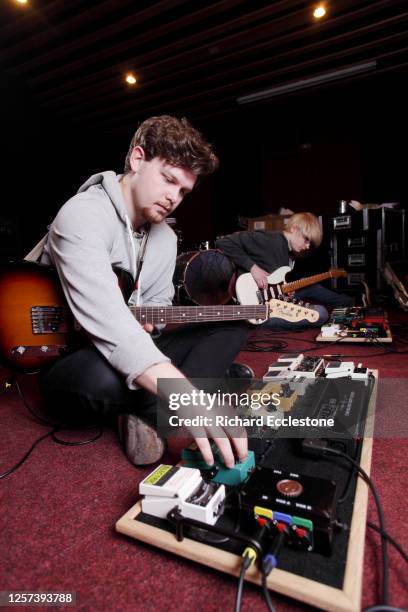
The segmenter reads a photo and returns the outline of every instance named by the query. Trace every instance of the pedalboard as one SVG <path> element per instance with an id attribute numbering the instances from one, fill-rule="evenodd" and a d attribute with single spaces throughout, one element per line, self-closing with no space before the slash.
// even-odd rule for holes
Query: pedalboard
<path id="1" fill-rule="evenodd" d="M 375 374 L 360 363 L 331 361 L 326 363 L 314 380 L 286 367 L 287 379 L 268 381 L 253 381 L 254 390 L 273 392 L 278 385 L 280 397 L 295 398 L 288 417 L 333 417 L 335 422 L 333 439 L 326 431 L 316 429 L 310 437 L 287 436 L 285 431 L 263 438 L 250 439 L 249 443 L 260 443 L 261 449 L 255 449 L 257 465 L 254 457 L 239 478 L 227 479 L 226 484 L 213 481 L 216 473 L 194 467 L 160 465 L 140 483 L 142 498 L 117 522 L 116 529 L 120 532 L 163 549 L 235 575 L 243 556 L 250 550 L 256 563 L 251 572 L 261 570 L 265 560 L 269 568 L 279 566 L 289 578 L 280 579 L 280 573 L 274 571 L 272 580 L 267 579 L 267 586 L 291 595 L 292 589 L 284 591 L 292 576 L 303 586 L 299 596 L 302 601 L 318 604 L 321 609 L 335 609 L 341 596 L 352 591 L 360 582 L 361 563 L 357 568 L 353 560 L 364 545 L 364 526 L 366 518 L 366 497 L 355 483 L 344 463 L 326 457 L 328 446 L 343 450 L 359 462 L 364 470 L 369 471 L 370 437 L 360 437 L 368 431 L 358 425 L 358 421 L 374 411 L 376 382 Z M 283 365 L 299 365 L 299 355 L 283 355 Z M 191 447 L 186 458 L 199 465 L 200 458 Z M 330 587 L 318 590 L 328 595 L 316 600 L 315 593 L 320 585 Z M 330 376 L 344 369 L 350 374 L 330 380 Z M 338 498 L 346 493 L 346 497 L 337 517 Z M 215 472 L 227 469 L 216 458 Z M 355 599 L 352 609 L 358 609 L 359 601 Z M 268 415 L 273 414 L 273 407 L 267 406 Z M 309 436 L 308 431 L 299 431 L 301 436 Z"/>
<path id="2" fill-rule="evenodd" d="M 324 440 L 328 446 L 336 447 L 353 455 L 356 451 L 365 423 L 365 413 L 366 399 L 370 394 L 374 379 L 371 371 L 360 363 L 356 365 L 354 361 L 333 360 L 326 362 L 320 357 L 315 356 L 291 355 L 286 363 L 290 365 L 295 364 L 293 368 L 278 372 L 269 369 L 263 378 L 264 386 L 260 391 L 276 387 L 281 398 L 281 404 L 276 408 L 275 417 L 276 427 L 272 422 L 271 430 L 281 430 L 279 435 L 293 437 L 295 431 L 292 426 L 286 429 L 277 423 L 282 423 L 282 413 L 290 412 L 290 416 L 300 422 L 308 417 L 313 422 L 322 422 L 333 419 L 332 426 L 319 429 L 314 423 L 303 435 L 299 430 L 298 438 L 306 435 Z M 282 388 L 289 388 L 288 398 L 282 398 Z M 271 431 L 257 437 L 263 438 L 275 434 Z M 258 444 L 261 449 L 266 445 Z"/>
<path id="3" fill-rule="evenodd" d="M 327 323 L 321 327 L 321 332 L 315 340 L 323 342 L 328 342 L 337 340 L 347 342 L 364 342 L 368 341 L 385 342 L 392 342 L 392 336 L 386 312 L 382 308 L 364 307 L 351 307 L 347 308 L 339 308 L 333 310 Z"/>

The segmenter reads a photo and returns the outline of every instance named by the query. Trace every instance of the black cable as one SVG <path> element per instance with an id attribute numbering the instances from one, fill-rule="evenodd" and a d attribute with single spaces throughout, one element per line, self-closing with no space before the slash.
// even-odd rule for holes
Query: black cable
<path id="1" fill-rule="evenodd" d="M 50 430 L 49 432 L 43 435 L 34 442 L 31 447 L 26 453 L 21 460 L 20 460 L 13 466 L 4 472 L 0 474 L 0 480 L 4 478 L 17 470 L 26 460 L 37 445 L 43 440 L 48 437 L 52 435 L 53 431 L 54 430 Z"/>
<path id="2" fill-rule="evenodd" d="M 382 532 L 382 531 L 378 526 L 373 523 L 369 521 L 367 521 L 367 526 L 379 533 L 380 535 L 384 535 L 384 536 L 389 542 L 400 554 L 405 562 L 408 563 L 408 555 L 400 544 L 394 539 L 386 532 Z"/>
<path id="3" fill-rule="evenodd" d="M 372 481 L 367 474 L 355 460 L 345 453 L 337 449 L 325 447 L 322 454 L 330 454 L 343 457 L 352 463 L 369 487 L 372 493 L 376 506 L 379 519 L 381 534 L 382 561 L 383 565 L 383 604 L 388 605 L 389 596 L 388 593 L 388 566 L 387 545 L 387 541 L 385 535 L 386 532 L 383 512 L 376 489 Z"/>
<path id="4" fill-rule="evenodd" d="M 63 440 L 59 438 L 55 435 L 57 431 L 72 431 L 69 429 L 62 429 L 55 427 L 36 440 L 30 448 L 25 454 L 22 459 L 18 461 L 15 465 L 8 469 L 4 472 L 0 474 L 0 480 L 4 478 L 14 472 L 27 460 L 31 453 L 34 449 L 41 441 L 50 436 L 57 443 L 62 445 L 71 446 L 79 446 L 89 444 L 94 442 L 102 436 L 104 430 L 100 426 L 98 433 L 92 438 L 87 440 L 76 442 L 71 442 Z M 89 427 L 85 429 L 90 429 Z"/>
<path id="5" fill-rule="evenodd" d="M 57 425 L 56 423 L 52 423 L 48 421 L 41 416 L 36 413 L 30 406 L 26 400 L 24 395 L 16 378 L 15 381 L 15 385 L 19 396 L 23 404 L 26 409 L 39 423 L 52 427 L 56 427 Z"/>
<path id="6" fill-rule="evenodd" d="M 57 437 L 55 432 L 62 431 L 76 431 L 76 430 L 57 428 L 54 429 L 51 435 L 52 438 L 56 443 L 67 446 L 79 446 L 89 444 L 94 442 L 100 438 L 104 432 L 104 428 L 100 425 L 98 433 L 92 438 L 83 441 L 73 442 L 67 441 Z M 93 426 L 81 428 L 87 430 L 97 428 Z"/>
<path id="7" fill-rule="evenodd" d="M 33 450 L 41 441 L 50 436 L 56 443 L 67 446 L 79 446 L 93 443 L 101 437 L 104 431 L 103 427 L 99 425 L 95 425 L 78 428 L 81 430 L 86 430 L 98 428 L 97 434 L 91 438 L 83 441 L 73 442 L 67 441 L 57 437 L 56 432 L 67 431 L 76 431 L 77 429 L 65 427 L 54 423 L 51 423 L 36 413 L 30 406 L 26 400 L 24 395 L 19 385 L 15 374 L 13 374 L 12 382 L 16 387 L 20 398 L 24 406 L 31 415 L 40 423 L 52 427 L 50 431 L 37 439 L 23 457 L 13 466 L 0 474 L 0 480 L 6 477 L 17 470 L 28 458 Z"/>
<path id="8" fill-rule="evenodd" d="M 268 608 L 269 612 L 276 612 L 275 607 L 274 607 L 268 591 L 266 575 L 264 571 L 262 571 L 262 589 L 265 601 Z"/>
<path id="9" fill-rule="evenodd" d="M 79 446 L 89 444 L 94 442 L 101 437 L 104 431 L 103 426 L 95 424 L 95 425 L 75 427 L 69 427 L 62 423 L 51 423 L 36 413 L 30 406 L 26 400 L 16 378 L 15 383 L 18 393 L 23 404 L 28 411 L 36 420 L 42 424 L 50 426 L 53 428 L 51 435 L 53 441 L 59 444 L 69 446 Z M 62 431 L 74 431 L 96 429 L 97 427 L 99 431 L 95 436 L 87 440 L 76 442 L 70 442 L 57 437 L 55 432 Z"/>
<path id="10" fill-rule="evenodd" d="M 247 570 L 251 563 L 251 558 L 245 555 L 242 561 L 238 584 L 236 599 L 235 604 L 234 612 L 240 612 L 241 608 L 243 591 L 245 574 Z"/>
<path id="11" fill-rule="evenodd" d="M 350 469 L 348 474 L 347 481 L 340 498 L 338 500 L 336 505 L 340 505 L 344 503 L 348 498 L 352 490 L 351 484 L 353 479 L 354 471 L 353 469 Z"/>

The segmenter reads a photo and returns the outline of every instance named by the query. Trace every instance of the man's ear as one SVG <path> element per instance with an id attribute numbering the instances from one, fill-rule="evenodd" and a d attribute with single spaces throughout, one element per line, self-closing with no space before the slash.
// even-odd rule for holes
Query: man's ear
<path id="1" fill-rule="evenodd" d="M 145 154 L 143 148 L 139 146 L 135 146 L 132 151 L 130 158 L 130 165 L 131 169 L 133 172 L 137 172 L 139 168 L 141 163 L 145 158 Z"/>

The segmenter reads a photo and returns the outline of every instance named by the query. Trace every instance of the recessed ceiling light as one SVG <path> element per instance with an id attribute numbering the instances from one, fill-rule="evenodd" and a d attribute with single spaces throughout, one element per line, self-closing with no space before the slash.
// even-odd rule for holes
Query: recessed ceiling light
<path id="1" fill-rule="evenodd" d="M 313 12 L 313 16 L 317 19 L 319 19 L 325 16 L 326 14 L 326 10 L 323 4 L 321 4 L 316 6 Z"/>
<path id="2" fill-rule="evenodd" d="M 126 82 L 130 85 L 135 85 L 137 81 L 137 80 L 133 73 L 128 73 L 125 78 Z"/>
<path id="3" fill-rule="evenodd" d="M 22 4 L 27 4 L 28 0 L 15 0 L 17 3 Z"/>

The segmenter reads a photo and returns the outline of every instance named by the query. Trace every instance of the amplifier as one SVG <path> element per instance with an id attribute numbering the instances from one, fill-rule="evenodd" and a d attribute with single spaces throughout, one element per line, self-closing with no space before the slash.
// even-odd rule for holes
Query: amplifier
<path id="1" fill-rule="evenodd" d="M 347 240 L 347 247 L 350 248 L 362 248 L 366 246 L 366 237 L 364 236 L 355 236 L 353 237 L 348 237 Z"/>
<path id="2" fill-rule="evenodd" d="M 361 283 L 366 282 L 366 273 L 360 273 L 350 272 L 348 275 L 348 283 L 351 285 L 361 285 Z"/>
<path id="3" fill-rule="evenodd" d="M 348 266 L 352 267 L 355 266 L 365 266 L 366 264 L 366 257 L 365 253 L 356 253 L 352 254 L 349 254 L 347 260 Z"/>
<path id="4" fill-rule="evenodd" d="M 351 215 L 343 215 L 345 216 L 341 216 L 335 217 L 333 219 L 333 230 L 350 229 L 351 227 Z"/>

